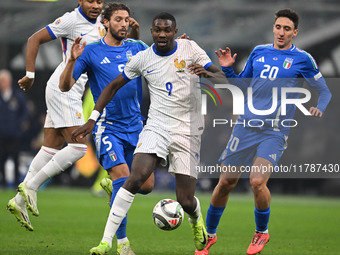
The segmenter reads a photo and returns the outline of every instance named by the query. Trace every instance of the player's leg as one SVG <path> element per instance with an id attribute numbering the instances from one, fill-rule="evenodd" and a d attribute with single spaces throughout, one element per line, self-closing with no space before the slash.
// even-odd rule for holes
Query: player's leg
<path id="1" fill-rule="evenodd" d="M 255 254 L 261 251 L 269 240 L 268 225 L 270 214 L 270 205 L 271 197 L 270 192 L 267 186 L 267 183 L 274 167 L 279 161 L 283 153 L 287 146 L 286 141 L 288 138 L 279 132 L 262 134 L 262 138 L 257 149 L 257 156 L 253 164 L 252 172 L 250 174 L 250 183 L 254 194 L 255 206 L 255 218 L 256 228 L 254 236 L 247 250 L 247 254 Z"/>
<path id="2" fill-rule="evenodd" d="M 71 143 L 71 133 L 78 127 L 68 127 L 64 128 L 56 129 L 56 131 L 60 131 L 60 133 L 65 139 L 68 145 L 59 151 L 53 156 L 53 160 L 51 160 L 32 178 L 28 182 L 24 182 L 19 185 L 19 190 L 21 194 L 24 198 L 29 210 L 31 210 L 34 215 L 39 215 L 37 204 L 36 194 L 40 186 L 44 183 L 49 179 L 59 174 L 67 169 L 78 160 L 83 157 L 86 153 L 87 147 L 85 138 L 79 139 L 79 143 Z"/>
<path id="3" fill-rule="evenodd" d="M 250 165 L 256 152 L 256 147 L 252 145 L 257 142 L 253 133 L 241 126 L 235 126 L 232 134 L 225 149 L 222 153 L 219 159 L 221 163 L 221 174 L 218 183 L 214 189 L 212 196 L 210 205 L 207 212 L 206 222 L 208 235 L 208 244 L 202 252 L 196 252 L 196 255 L 204 255 L 208 254 L 211 247 L 217 240 L 217 229 L 221 218 L 228 202 L 230 192 L 235 188 L 241 175 L 240 168 L 241 165 Z"/>
<path id="4" fill-rule="evenodd" d="M 255 214 L 255 218 L 256 228 L 254 236 L 247 250 L 247 255 L 256 254 L 262 251 L 265 245 L 269 240 L 268 225 L 270 214 L 270 205 L 271 195 L 267 185 L 269 178 L 271 173 L 266 170 L 274 166 L 272 163 L 266 159 L 259 157 L 254 161 L 253 167 L 253 171 L 255 169 L 257 170 L 250 173 L 250 182 L 254 195 L 255 204 L 255 208 L 254 212 Z M 265 166 L 265 172 L 262 172 Z"/>
<path id="5" fill-rule="evenodd" d="M 125 152 L 125 156 L 126 162 L 130 170 L 131 168 L 134 156 L 134 152 L 136 148 L 137 142 L 138 142 L 139 132 L 134 132 L 136 133 L 130 134 L 128 135 L 128 139 L 130 144 L 127 146 L 126 147 Z M 149 193 L 153 190 L 154 186 L 154 173 L 152 173 L 148 179 L 146 181 L 141 187 L 138 193 L 145 195 Z"/>
<path id="6" fill-rule="evenodd" d="M 27 183 L 30 180 L 44 167 L 59 150 L 63 145 L 65 140 L 62 135 L 53 128 L 44 128 L 44 138 L 43 145 L 39 151 L 35 156 L 32 161 L 27 172 L 23 182 Z M 18 191 L 17 195 L 8 202 L 7 207 L 10 211 L 17 219 L 22 225 L 31 231 L 34 230 L 29 220 L 24 199 Z M 46 115 L 46 124 L 49 120 L 49 117 Z"/>
<path id="7" fill-rule="evenodd" d="M 112 193 L 110 207 L 111 207 L 114 200 L 118 191 L 122 186 L 130 174 L 129 169 L 127 164 L 123 163 L 115 166 L 108 170 L 108 172 L 112 181 L 111 186 L 112 184 Z M 123 220 L 118 228 L 116 233 L 117 239 L 117 253 L 120 254 L 134 254 L 130 246 L 130 243 L 127 237 L 126 229 L 127 223 L 127 215 Z"/>
<path id="8" fill-rule="evenodd" d="M 188 214 L 190 223 L 193 231 L 194 239 L 194 243 L 197 250 L 203 250 L 207 243 L 207 235 L 206 230 L 204 224 L 204 220 L 201 212 L 200 203 L 198 198 L 194 196 L 195 192 L 197 179 L 191 176 L 182 174 L 175 174 L 176 180 L 176 194 L 177 200 L 182 206 L 184 211 Z"/>
<path id="9" fill-rule="evenodd" d="M 109 252 L 111 248 L 112 244 L 112 240 L 116 233 L 118 228 L 125 217 L 133 202 L 135 195 L 140 189 L 143 184 L 149 178 L 153 171 L 157 166 L 160 162 L 160 158 L 158 158 L 156 154 L 137 153 L 134 158 L 131 169 L 131 173 L 123 185 L 118 191 L 112 205 L 106 225 L 101 243 L 96 247 L 95 247 L 90 250 L 90 254 L 102 254 L 104 252 Z"/>
<path id="10" fill-rule="evenodd" d="M 46 89 L 46 102 L 48 114 L 51 123 L 44 122 L 46 128 L 54 127 L 54 132 L 52 137 L 50 137 L 49 142 L 53 143 L 54 138 L 62 136 L 68 145 L 54 155 L 52 160 L 49 161 L 34 177 L 26 183 L 25 182 L 19 185 L 19 189 L 21 190 L 21 194 L 26 198 L 25 201 L 28 207 L 34 214 L 38 214 L 36 202 L 36 192 L 41 185 L 47 180 L 65 170 L 75 162 L 86 154 L 87 147 L 85 138 L 80 139 L 80 143 L 72 143 L 71 136 L 73 130 L 85 123 L 82 116 L 83 114 L 81 96 L 77 92 L 72 90 L 66 93 L 54 90 L 48 82 Z"/>
<path id="11" fill-rule="evenodd" d="M 210 205 L 207 212 L 206 221 L 207 230 L 208 238 L 208 243 L 206 247 L 201 251 L 196 251 L 195 254 L 198 255 L 204 255 L 209 254 L 210 249 L 212 245 L 216 243 L 217 239 L 217 235 L 216 234 L 219 223 L 227 204 L 229 197 L 230 192 L 235 188 L 237 184 L 239 179 L 240 173 L 239 171 L 240 167 L 236 167 L 237 170 L 236 173 L 222 172 L 220 176 L 218 184 L 215 187 L 212 194 Z M 228 166 L 221 164 L 221 169 L 227 169 Z"/>

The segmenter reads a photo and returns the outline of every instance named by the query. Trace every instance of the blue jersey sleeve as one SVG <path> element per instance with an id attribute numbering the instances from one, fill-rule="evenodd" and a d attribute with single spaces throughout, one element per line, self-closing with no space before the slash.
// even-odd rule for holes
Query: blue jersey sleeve
<path id="1" fill-rule="evenodd" d="M 85 48 L 82 54 L 77 60 L 74 67 L 73 72 L 73 78 L 77 81 L 82 74 L 88 71 L 88 53 L 89 51 L 86 45 Z"/>
<path id="2" fill-rule="evenodd" d="M 332 96 L 324 78 L 318 68 L 315 61 L 314 60 L 311 55 L 307 53 L 306 56 L 307 60 L 305 61 L 305 65 L 302 70 L 302 75 L 306 80 L 309 85 L 310 86 L 314 88 L 318 91 L 319 95 L 318 103 L 316 107 L 321 111 L 324 113 L 329 103 Z"/>

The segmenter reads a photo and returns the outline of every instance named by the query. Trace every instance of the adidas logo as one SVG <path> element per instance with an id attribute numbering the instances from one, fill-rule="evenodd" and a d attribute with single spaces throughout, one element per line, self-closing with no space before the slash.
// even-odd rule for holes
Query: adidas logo
<path id="1" fill-rule="evenodd" d="M 111 63 L 107 57 L 105 57 L 101 62 L 100 64 L 106 64 Z"/>
<path id="2" fill-rule="evenodd" d="M 263 55 L 262 57 L 256 60 L 256 62 L 265 62 L 264 57 Z"/>
<path id="3" fill-rule="evenodd" d="M 275 162 L 276 160 L 277 155 L 275 154 L 270 154 L 269 157 L 273 159 Z"/>

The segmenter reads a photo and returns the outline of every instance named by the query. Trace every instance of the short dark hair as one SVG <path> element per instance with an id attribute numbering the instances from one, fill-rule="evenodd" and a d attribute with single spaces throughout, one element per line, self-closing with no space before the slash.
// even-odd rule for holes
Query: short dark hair
<path id="1" fill-rule="evenodd" d="M 152 24 L 154 24 L 155 20 L 160 19 L 164 20 L 168 20 L 172 21 L 174 27 L 176 27 L 176 21 L 175 17 L 171 14 L 166 12 L 162 12 L 158 14 L 153 18 Z"/>
<path id="2" fill-rule="evenodd" d="M 102 13 L 102 18 L 101 22 L 104 23 L 104 19 L 110 20 L 111 17 L 114 12 L 119 10 L 123 10 L 127 11 L 130 16 L 130 8 L 125 5 L 125 4 L 117 2 L 111 2 L 106 4 Z"/>
<path id="3" fill-rule="evenodd" d="M 294 28 L 296 29 L 298 28 L 299 20 L 299 16 L 294 10 L 287 8 L 288 9 L 283 9 L 276 12 L 275 15 L 275 21 L 280 17 L 285 17 L 291 20 L 294 24 Z"/>

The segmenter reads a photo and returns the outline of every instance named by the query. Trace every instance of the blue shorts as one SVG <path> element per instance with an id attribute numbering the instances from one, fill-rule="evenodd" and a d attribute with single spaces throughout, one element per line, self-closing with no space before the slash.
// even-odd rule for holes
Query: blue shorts
<path id="1" fill-rule="evenodd" d="M 134 132 L 119 132 L 106 129 L 102 132 L 97 132 L 94 136 L 98 161 L 103 167 L 106 171 L 107 170 L 117 165 L 126 163 L 130 170 L 133 158 L 133 154 L 137 144 L 139 136 L 141 130 Z"/>
<path id="2" fill-rule="evenodd" d="M 236 125 L 233 130 L 232 134 L 226 148 L 223 152 L 219 160 L 222 163 L 226 165 L 237 166 L 245 165 L 246 166 L 251 166 L 255 158 L 260 157 L 264 158 L 268 160 L 276 167 L 284 151 L 287 147 L 287 136 L 278 131 L 262 130 L 254 128 L 244 127 L 240 125 Z"/>

